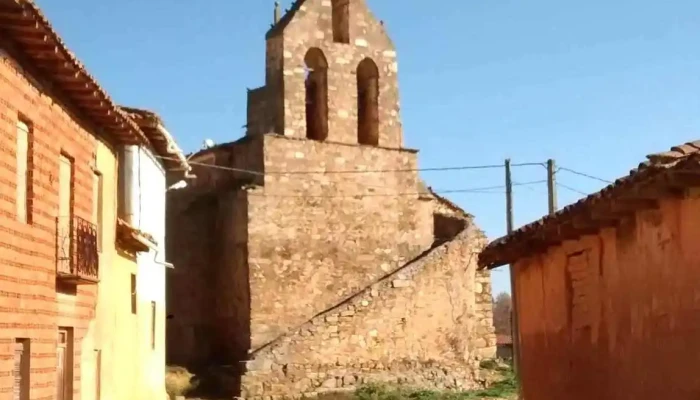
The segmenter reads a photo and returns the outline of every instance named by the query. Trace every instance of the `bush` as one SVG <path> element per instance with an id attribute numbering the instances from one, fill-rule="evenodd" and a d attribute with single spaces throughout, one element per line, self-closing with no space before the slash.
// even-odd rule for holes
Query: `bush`
<path id="1" fill-rule="evenodd" d="M 165 380 L 166 391 L 171 397 L 178 396 L 183 396 L 195 389 L 197 386 L 197 381 L 194 374 L 190 373 L 186 368 L 178 366 L 167 366 Z"/>

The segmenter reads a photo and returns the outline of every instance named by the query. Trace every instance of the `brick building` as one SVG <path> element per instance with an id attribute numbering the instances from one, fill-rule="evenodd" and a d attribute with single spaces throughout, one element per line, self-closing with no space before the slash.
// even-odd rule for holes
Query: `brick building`
<path id="1" fill-rule="evenodd" d="M 168 135 L 142 130 L 108 95 L 68 49 L 40 10 L 30 0 L 0 0 L 0 227 L 0 400 L 127 398 L 131 399 L 154 398 L 153 394 L 165 395 L 163 382 L 146 382 L 123 379 L 126 373 L 164 376 L 164 354 L 157 366 L 152 365 L 136 345 L 143 338 L 151 338 L 151 321 L 143 323 L 130 313 L 129 305 L 134 292 L 128 281 L 132 262 L 122 251 L 129 246 L 117 245 L 117 232 L 127 233 L 138 241 L 143 234 L 129 225 L 117 227 L 118 205 L 123 199 L 118 189 L 118 153 L 126 144 L 149 149 L 162 156 L 177 157 L 178 150 Z M 150 317 L 151 313 L 144 307 L 141 315 Z M 166 194 L 163 178 L 162 197 Z"/>
<path id="2" fill-rule="evenodd" d="M 476 271 L 476 255 L 486 240 L 469 214 L 423 187 L 417 173 L 417 150 L 404 148 L 399 110 L 396 53 L 382 23 L 374 18 L 363 0 L 343 1 L 298 0 L 268 31 L 265 86 L 249 91 L 247 135 L 236 141 L 205 149 L 190 157 L 197 179 L 193 186 L 169 196 L 168 219 L 168 258 L 179 266 L 168 277 L 168 360 L 173 363 L 192 365 L 228 364 L 241 368 L 243 397 L 290 395 L 354 387 L 360 382 L 391 379 L 423 386 L 456 388 L 476 385 L 478 358 L 495 356 L 489 273 Z"/>
<path id="3" fill-rule="evenodd" d="M 522 394 L 527 400 L 570 399 L 696 399 L 700 390 L 700 380 L 693 368 L 700 360 L 700 347 L 698 343 L 700 298 L 696 278 L 700 279 L 699 226 L 696 221 L 700 214 L 700 141 L 675 146 L 669 151 L 648 156 L 648 160 L 604 189 L 491 243 L 480 255 L 479 264 L 487 269 L 510 263 L 515 275 L 514 304 L 517 309 L 520 336 L 518 340 Z"/>

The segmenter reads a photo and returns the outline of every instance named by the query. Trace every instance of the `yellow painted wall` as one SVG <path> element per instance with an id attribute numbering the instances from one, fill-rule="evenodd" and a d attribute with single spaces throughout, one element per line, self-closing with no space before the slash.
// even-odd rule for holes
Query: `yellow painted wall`
<path id="1" fill-rule="evenodd" d="M 103 177 L 103 246 L 100 255 L 100 281 L 98 285 L 98 298 L 95 316 L 90 325 L 87 335 L 80 345 L 81 400 L 97 399 L 97 371 L 100 370 L 100 400 L 163 400 L 167 398 L 164 385 L 165 358 L 164 349 L 164 294 L 159 302 L 158 297 L 165 280 L 162 266 L 160 272 L 139 270 L 136 260 L 117 252 L 115 244 L 118 192 L 117 169 L 117 158 L 112 150 L 101 144 L 97 152 L 97 168 Z M 151 348 L 151 300 L 157 301 L 156 350 Z M 132 313 L 131 301 L 131 274 L 137 274 L 137 314 Z M 101 367 L 96 367 L 97 349 L 101 351 Z"/>

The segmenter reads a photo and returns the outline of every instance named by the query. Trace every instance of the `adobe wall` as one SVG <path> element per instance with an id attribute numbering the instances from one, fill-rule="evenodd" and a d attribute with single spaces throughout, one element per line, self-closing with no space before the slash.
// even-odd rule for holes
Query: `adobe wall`
<path id="1" fill-rule="evenodd" d="M 419 199 L 416 172 L 279 175 L 274 171 L 365 170 L 410 170 L 416 168 L 416 154 L 412 151 L 316 142 L 270 135 L 265 137 L 265 186 L 251 191 L 248 196 L 250 282 L 251 292 L 252 344 L 254 349 L 274 339 L 289 329 L 362 289 L 367 285 L 409 261 L 431 246 L 433 242 L 432 213 L 430 203 Z"/>
<path id="2" fill-rule="evenodd" d="M 461 389 L 479 386 L 478 359 L 495 356 L 495 338 L 491 321 L 484 312 L 479 293 L 484 294 L 491 289 L 476 273 L 477 254 L 485 244 L 485 237 L 476 227 L 471 226 L 455 239 L 432 250 L 408 265 L 365 289 L 346 302 L 311 319 L 277 341 L 255 353 L 247 365 L 248 371 L 243 380 L 243 397 L 256 399 L 265 396 L 285 396 L 312 395 L 342 389 L 351 390 L 364 382 L 389 382 L 444 389 Z"/>
<path id="3" fill-rule="evenodd" d="M 534 400 L 558 398 L 579 399 L 626 399 L 691 398 L 700 391 L 700 383 L 694 368 L 700 361 L 700 346 L 697 340 L 700 330 L 697 315 L 700 304 L 697 283 L 700 278 L 700 248 L 697 244 L 700 228 L 696 222 L 700 216 L 700 197 L 664 200 L 659 210 L 640 212 L 633 218 L 624 220 L 618 229 L 613 228 L 549 249 L 546 253 L 519 261 L 516 266 L 517 301 L 522 339 L 522 383 L 525 397 Z"/>

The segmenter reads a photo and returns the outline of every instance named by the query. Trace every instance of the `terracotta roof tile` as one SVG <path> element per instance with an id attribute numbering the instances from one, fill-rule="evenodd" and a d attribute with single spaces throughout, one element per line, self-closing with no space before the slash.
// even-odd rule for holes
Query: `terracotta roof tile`
<path id="1" fill-rule="evenodd" d="M 10 39 L 25 58 L 63 92 L 92 123 L 104 129 L 108 137 L 121 144 L 151 144 L 150 138 L 142 130 L 110 97 L 85 67 L 69 49 L 37 5 L 31 0 L 0 0 L 0 34 Z"/>
<path id="2" fill-rule="evenodd" d="M 180 167 L 187 171 L 191 170 L 190 166 L 186 158 L 175 142 L 173 138 L 163 133 L 159 128 L 160 125 L 164 127 L 164 123 L 159 115 L 153 111 L 123 106 L 121 108 L 142 130 L 152 145 L 158 155 L 160 155 L 164 164 L 173 167 Z"/>
<path id="3" fill-rule="evenodd" d="M 622 197 L 626 197 L 628 201 L 637 201 L 632 210 L 642 209 L 651 206 L 654 202 L 634 197 L 638 190 L 645 186 L 664 187 L 669 185 L 668 177 L 676 170 L 700 172 L 700 141 L 694 141 L 673 147 L 668 151 L 648 155 L 646 161 L 639 164 L 638 168 L 632 169 L 628 175 L 620 178 L 601 190 L 567 206 L 550 216 L 546 216 L 522 227 L 510 234 L 492 241 L 479 256 L 479 265 L 483 268 L 492 268 L 511 263 L 520 258 L 533 254 L 544 246 L 553 245 L 565 239 L 561 226 L 575 218 L 582 217 L 594 222 L 589 226 L 568 231 L 575 237 L 587 232 L 599 229 L 608 223 L 602 220 L 591 218 L 592 212 L 603 210 Z M 610 217 L 607 221 L 619 220 L 619 215 Z M 538 243 L 541 247 L 533 246 L 532 243 Z"/>

